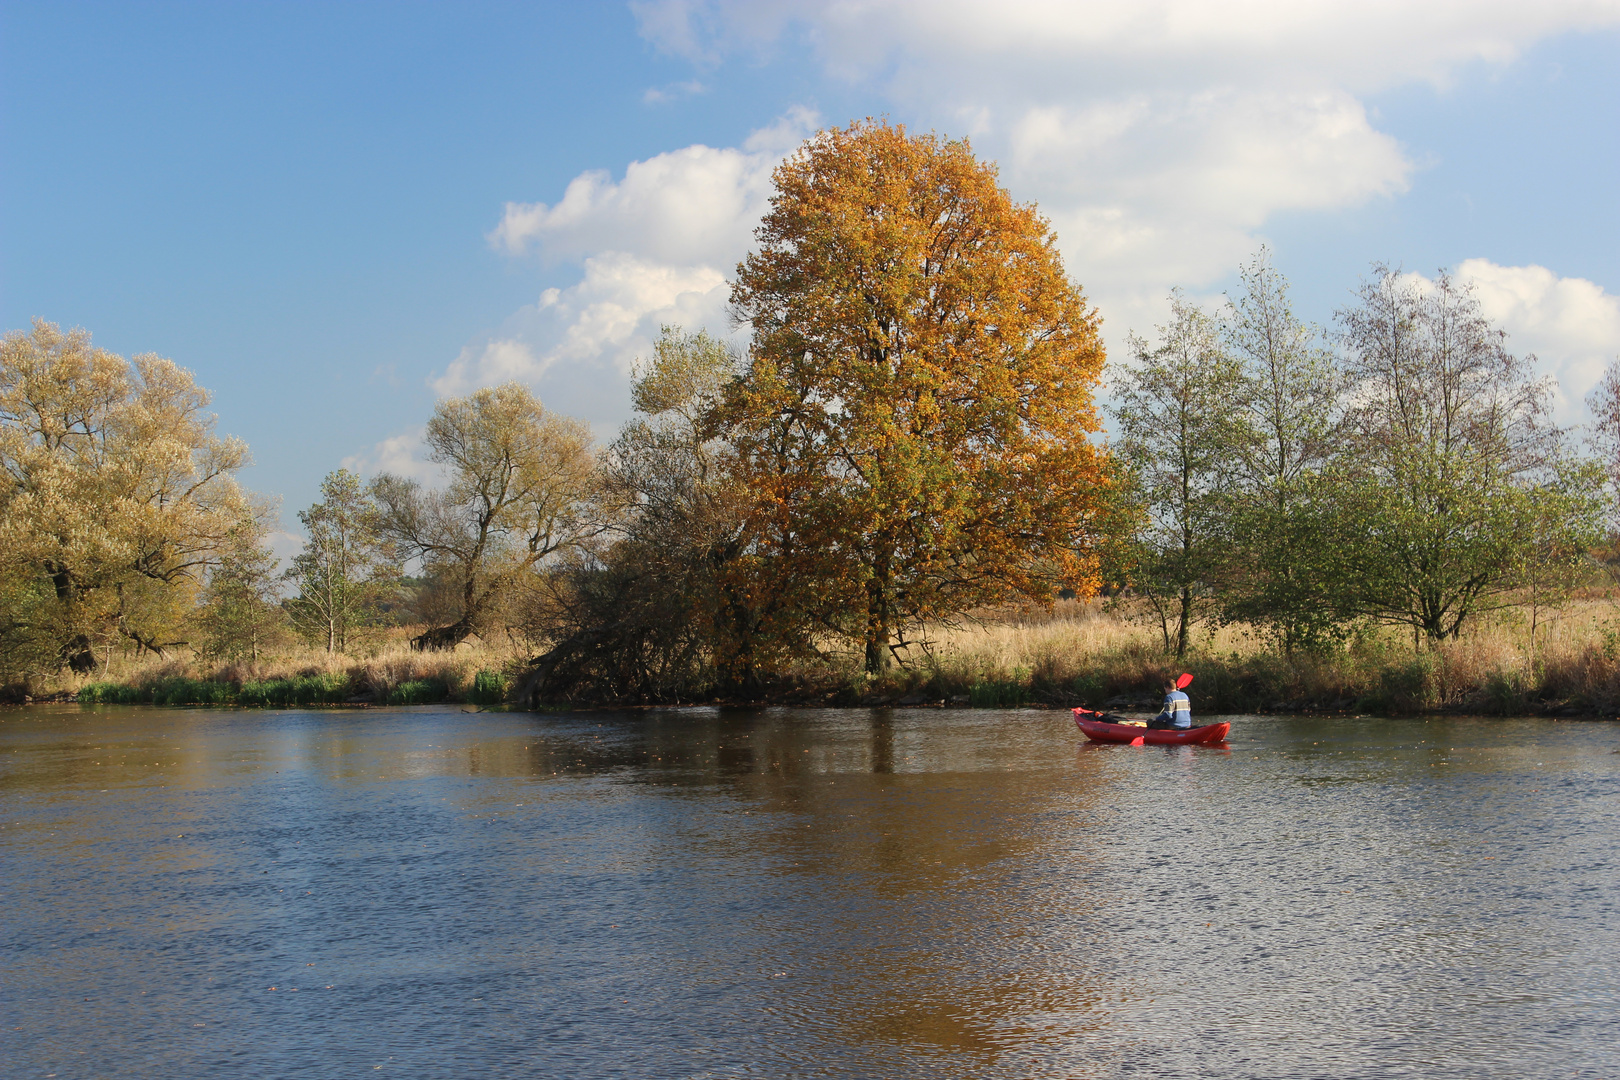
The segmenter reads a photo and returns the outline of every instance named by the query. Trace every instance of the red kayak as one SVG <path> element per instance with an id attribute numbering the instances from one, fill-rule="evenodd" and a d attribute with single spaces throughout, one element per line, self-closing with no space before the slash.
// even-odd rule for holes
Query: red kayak
<path id="1" fill-rule="evenodd" d="M 1222 742 L 1230 731 L 1230 723 L 1218 723 L 1181 731 L 1169 730 L 1148 730 L 1139 726 L 1109 722 L 1102 719 L 1101 713 L 1076 707 L 1073 712 L 1077 726 L 1093 742 L 1129 744 L 1139 740 L 1148 745 L 1211 744 Z"/>

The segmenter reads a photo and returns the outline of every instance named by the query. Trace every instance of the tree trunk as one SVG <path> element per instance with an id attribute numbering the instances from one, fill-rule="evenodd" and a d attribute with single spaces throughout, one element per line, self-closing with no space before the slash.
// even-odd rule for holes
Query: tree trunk
<path id="1" fill-rule="evenodd" d="M 886 557 L 875 567 L 873 577 L 867 582 L 868 608 L 868 619 L 865 654 L 865 672 L 874 675 L 880 675 L 888 668 L 890 657 L 889 643 L 892 631 L 889 609 L 889 565 Z"/>
<path id="2" fill-rule="evenodd" d="M 464 617 L 451 625 L 431 628 L 411 640 L 412 648 L 421 651 L 445 651 L 453 648 L 473 633 L 473 626 L 470 617 Z"/>
<path id="3" fill-rule="evenodd" d="M 94 671 L 98 665 L 90 642 L 87 636 L 80 634 L 71 639 L 62 646 L 61 653 L 62 659 L 72 671 L 78 674 L 86 674 Z"/>
<path id="4" fill-rule="evenodd" d="M 1175 655 L 1178 660 L 1185 659 L 1189 643 L 1190 619 L 1192 603 L 1192 592 L 1189 586 L 1183 585 L 1180 598 L 1180 612 Z"/>

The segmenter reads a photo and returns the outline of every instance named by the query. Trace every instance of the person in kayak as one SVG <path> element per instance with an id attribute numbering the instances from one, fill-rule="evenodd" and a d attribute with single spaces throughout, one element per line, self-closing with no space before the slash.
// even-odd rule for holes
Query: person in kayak
<path id="1" fill-rule="evenodd" d="M 1145 725 L 1150 730 L 1189 730 L 1192 725 L 1189 696 L 1179 689 L 1175 679 L 1167 679 L 1165 685 L 1166 696 L 1160 713 Z"/>

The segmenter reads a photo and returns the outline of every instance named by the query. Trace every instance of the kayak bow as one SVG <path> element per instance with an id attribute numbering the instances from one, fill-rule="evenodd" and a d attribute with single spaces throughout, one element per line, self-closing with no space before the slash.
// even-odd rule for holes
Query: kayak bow
<path id="1" fill-rule="evenodd" d="M 1109 722 L 1102 719 L 1102 714 L 1082 708 L 1073 708 L 1076 725 L 1093 742 L 1130 744 L 1139 740 L 1144 744 L 1160 745 L 1191 744 L 1210 744 L 1222 742 L 1230 731 L 1230 724 L 1224 722 L 1183 730 L 1149 730 L 1139 726 Z"/>

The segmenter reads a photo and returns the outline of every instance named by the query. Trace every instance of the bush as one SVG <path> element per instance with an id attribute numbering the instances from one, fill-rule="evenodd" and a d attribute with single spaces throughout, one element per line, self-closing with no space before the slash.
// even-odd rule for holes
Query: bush
<path id="1" fill-rule="evenodd" d="M 442 702 L 449 696 L 449 689 L 444 680 L 436 678 L 428 678 L 403 682 L 395 686 L 388 695 L 387 703 L 391 705 L 410 705 Z"/>
<path id="2" fill-rule="evenodd" d="M 1438 704 L 1438 694 L 1434 679 L 1435 663 L 1429 655 L 1423 654 L 1383 669 L 1378 675 L 1378 688 L 1358 704 L 1358 710 L 1389 715 L 1405 715 L 1419 712 Z"/>
<path id="3" fill-rule="evenodd" d="M 506 699 L 508 690 L 508 680 L 503 672 L 484 669 L 477 672 L 472 687 L 466 695 L 466 701 L 482 705 L 502 704 Z"/>
<path id="4" fill-rule="evenodd" d="M 133 704 L 150 702 L 149 691 L 143 688 L 114 682 L 89 683 L 78 691 L 75 699 L 82 704 Z"/>
<path id="5" fill-rule="evenodd" d="M 231 704 L 235 695 L 229 683 L 180 677 L 175 677 L 154 682 L 149 691 L 152 704 L 163 705 Z"/>
<path id="6" fill-rule="evenodd" d="M 1109 695 L 1107 680 L 1101 672 L 1089 671 L 1075 677 L 1072 684 L 1072 691 L 1077 700 L 1084 705 L 1101 705 Z"/>
<path id="7" fill-rule="evenodd" d="M 349 695 L 349 684 L 346 676 L 339 673 L 245 682 L 237 694 L 237 702 L 242 705 L 265 706 L 298 706 L 314 704 L 341 704 Z"/>

